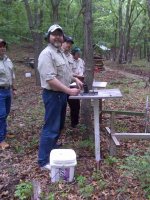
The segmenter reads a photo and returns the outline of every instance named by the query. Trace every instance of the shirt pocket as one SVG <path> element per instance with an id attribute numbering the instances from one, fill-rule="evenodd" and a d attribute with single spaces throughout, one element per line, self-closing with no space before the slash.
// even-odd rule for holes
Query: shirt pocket
<path id="1" fill-rule="evenodd" d="M 3 68 L 5 67 L 0 65 L 0 75 L 1 77 L 5 75 L 6 73 L 5 69 Z"/>
<path id="2" fill-rule="evenodd" d="M 72 69 L 74 65 L 73 66 L 73 62 L 68 60 L 69 66 L 71 66 Z"/>
<path id="3" fill-rule="evenodd" d="M 7 65 L 10 70 L 13 70 L 13 65 L 10 59 L 7 59 Z"/>
<path id="4" fill-rule="evenodd" d="M 56 63 L 56 65 L 57 75 L 62 76 L 65 74 L 65 61 L 61 60 L 57 60 Z"/>

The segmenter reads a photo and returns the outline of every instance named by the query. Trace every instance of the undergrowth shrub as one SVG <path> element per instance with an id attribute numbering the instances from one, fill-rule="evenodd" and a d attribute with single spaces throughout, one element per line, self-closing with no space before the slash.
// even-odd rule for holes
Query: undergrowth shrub
<path id="1" fill-rule="evenodd" d="M 150 149 L 142 156 L 138 156 L 132 155 L 125 159 L 125 161 L 124 165 L 120 166 L 122 168 L 120 169 L 125 169 L 125 175 L 127 176 L 131 176 L 138 179 L 140 181 L 141 185 L 141 186 L 144 190 L 146 195 L 146 198 L 150 199 Z"/>
<path id="2" fill-rule="evenodd" d="M 19 183 L 16 187 L 15 193 L 15 197 L 18 197 L 19 200 L 27 200 L 31 199 L 32 194 L 33 190 L 33 187 L 31 182 L 23 182 Z"/>

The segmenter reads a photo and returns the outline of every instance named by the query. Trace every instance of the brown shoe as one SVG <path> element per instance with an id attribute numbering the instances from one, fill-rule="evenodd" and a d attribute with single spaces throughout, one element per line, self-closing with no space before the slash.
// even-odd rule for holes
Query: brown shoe
<path id="1" fill-rule="evenodd" d="M 14 138 L 15 138 L 15 135 L 10 133 L 8 135 L 7 133 L 7 138 L 11 138 L 9 139 Z"/>
<path id="2" fill-rule="evenodd" d="M 4 141 L 0 143 L 0 147 L 3 151 L 4 150 L 9 147 L 9 144 Z"/>

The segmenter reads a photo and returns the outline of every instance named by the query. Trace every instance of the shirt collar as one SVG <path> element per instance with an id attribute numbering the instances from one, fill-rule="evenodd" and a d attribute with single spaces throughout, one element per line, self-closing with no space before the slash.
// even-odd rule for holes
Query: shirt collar
<path id="1" fill-rule="evenodd" d="M 65 57 L 69 57 L 70 55 L 70 53 L 69 52 L 65 53 L 65 52 L 63 53 L 67 56 Z"/>
<path id="2" fill-rule="evenodd" d="M 57 48 L 53 45 L 50 43 L 49 42 L 48 47 L 50 47 L 56 52 L 62 53 L 62 49 L 61 48 Z"/>
<path id="3" fill-rule="evenodd" d="M 79 62 L 79 59 L 74 59 L 75 62 Z"/>
<path id="4" fill-rule="evenodd" d="M 5 55 L 2 57 L 0 57 L 0 60 L 3 61 L 7 60 L 7 56 Z"/>

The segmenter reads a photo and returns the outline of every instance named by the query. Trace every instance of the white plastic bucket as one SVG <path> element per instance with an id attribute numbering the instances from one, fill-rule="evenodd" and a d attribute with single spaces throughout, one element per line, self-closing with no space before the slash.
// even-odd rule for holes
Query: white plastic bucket
<path id="1" fill-rule="evenodd" d="M 51 151 L 50 156 L 50 160 L 51 172 L 50 174 L 51 178 L 51 182 L 57 182 L 61 180 L 67 181 L 68 182 L 72 182 L 74 177 L 74 175 L 75 167 L 77 163 L 76 158 L 76 154 L 74 150 L 70 149 L 55 149 Z"/>

